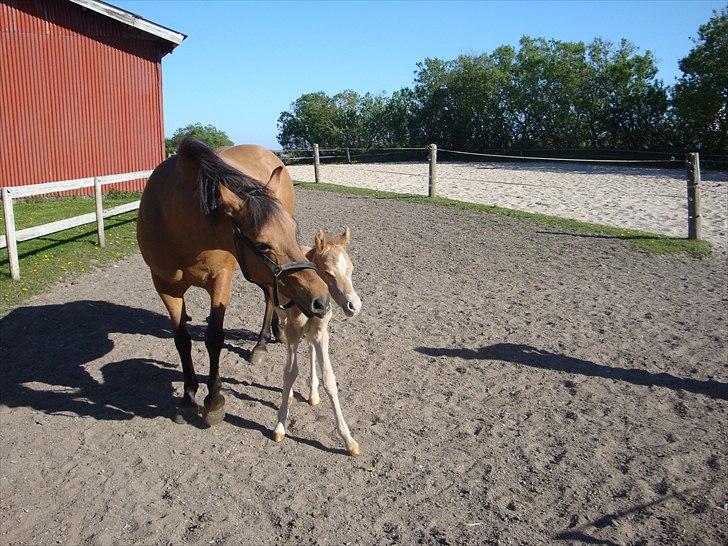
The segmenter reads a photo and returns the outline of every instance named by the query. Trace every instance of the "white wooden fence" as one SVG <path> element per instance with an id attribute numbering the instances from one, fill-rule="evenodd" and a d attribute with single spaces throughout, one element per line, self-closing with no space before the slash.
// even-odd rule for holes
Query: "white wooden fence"
<path id="1" fill-rule="evenodd" d="M 96 222 L 99 245 L 105 247 L 104 219 L 138 209 L 139 201 L 132 202 L 105 210 L 103 208 L 103 197 L 101 188 L 105 185 L 149 177 L 152 171 L 141 171 L 129 173 L 112 175 L 13 187 L 0 188 L 3 204 L 3 212 L 6 235 L 0 237 L 0 249 L 7 247 L 12 280 L 20 279 L 20 270 L 18 256 L 17 243 L 90 223 Z M 79 189 L 93 187 L 96 208 L 95 212 L 16 231 L 14 218 L 13 199 L 71 190 Z"/>

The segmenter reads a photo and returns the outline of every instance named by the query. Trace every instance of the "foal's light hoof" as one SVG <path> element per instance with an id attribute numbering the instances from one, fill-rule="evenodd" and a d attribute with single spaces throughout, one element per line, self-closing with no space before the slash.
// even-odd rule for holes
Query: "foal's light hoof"
<path id="1" fill-rule="evenodd" d="M 311 406 L 315 406 L 319 404 L 320 402 L 320 398 L 317 396 L 311 396 L 308 401 L 308 404 Z"/>
<path id="2" fill-rule="evenodd" d="M 250 364 L 254 366 L 261 365 L 265 361 L 267 352 L 267 348 L 260 346 L 256 346 L 251 353 L 250 360 Z"/>
<path id="3" fill-rule="evenodd" d="M 285 435 L 285 432 L 275 431 L 273 434 L 272 438 L 274 442 L 280 442 L 284 439 Z"/>
<path id="4" fill-rule="evenodd" d="M 348 444 L 347 449 L 349 455 L 352 456 L 358 456 L 360 453 L 360 449 L 358 443 L 354 440 L 352 439 L 351 443 Z"/>
<path id="5" fill-rule="evenodd" d="M 210 411 L 204 410 L 203 413 L 203 418 L 206 424 L 211 427 L 216 425 L 223 421 L 226 415 L 224 407 L 219 409 Z"/>

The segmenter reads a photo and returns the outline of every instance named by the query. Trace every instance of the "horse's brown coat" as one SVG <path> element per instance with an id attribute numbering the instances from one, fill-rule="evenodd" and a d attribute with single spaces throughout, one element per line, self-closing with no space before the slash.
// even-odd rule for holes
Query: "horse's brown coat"
<path id="1" fill-rule="evenodd" d="M 184 307 L 183 295 L 190 286 L 203 287 L 211 296 L 211 308 L 206 343 L 210 356 L 210 376 L 205 406 L 208 414 L 216 414 L 207 421 L 213 423 L 223 416 L 224 399 L 219 393 L 218 361 L 222 340 L 222 328 L 225 311 L 229 301 L 233 274 L 237 264 L 231 219 L 238 223 L 246 236 L 256 244 L 264 245 L 269 256 L 280 264 L 306 260 L 296 240 L 295 222 L 281 204 L 273 203 L 272 211 L 259 226 L 251 226 L 249 214 L 249 199 L 237 195 L 222 184 L 217 187 L 219 210 L 208 216 L 202 213 L 200 191 L 200 164 L 203 159 L 215 166 L 220 164 L 214 152 L 199 143 L 188 145 L 182 142 L 179 154 L 169 158 L 156 168 L 149 179 L 140 204 L 137 233 L 141 253 L 150 269 L 155 287 L 168 310 L 174 328 L 175 342 L 180 353 L 185 374 L 185 395 L 181 404 L 188 414 L 196 412 L 195 394 L 198 386 L 190 355 L 190 339 L 186 329 L 187 316 Z M 257 146 L 242 146 L 221 159 L 252 178 L 264 180 L 284 197 L 288 208 L 293 204 L 293 187 L 285 168 L 271 152 Z M 278 286 L 282 295 L 307 308 L 316 307 L 316 303 L 328 305 L 329 298 L 326 286 L 313 270 L 299 270 L 282 275 Z M 245 257 L 247 271 L 253 281 L 263 285 L 271 281 L 271 274 L 260 259 L 252 256 Z"/>

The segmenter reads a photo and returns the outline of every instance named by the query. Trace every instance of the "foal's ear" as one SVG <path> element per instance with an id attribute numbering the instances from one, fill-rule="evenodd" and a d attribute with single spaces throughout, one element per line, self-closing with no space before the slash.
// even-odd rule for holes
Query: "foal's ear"
<path id="1" fill-rule="evenodd" d="M 284 168 L 283 164 L 274 169 L 266 185 L 273 187 L 279 186 L 280 179 Z"/>
<path id="2" fill-rule="evenodd" d="M 319 229 L 316 234 L 315 237 L 315 248 L 317 252 L 319 252 L 323 251 L 325 244 L 325 235 L 323 230 Z"/>
<path id="3" fill-rule="evenodd" d="M 350 240 L 350 231 L 348 226 L 345 226 L 343 232 L 341 236 L 341 241 L 345 248 L 348 248 Z"/>

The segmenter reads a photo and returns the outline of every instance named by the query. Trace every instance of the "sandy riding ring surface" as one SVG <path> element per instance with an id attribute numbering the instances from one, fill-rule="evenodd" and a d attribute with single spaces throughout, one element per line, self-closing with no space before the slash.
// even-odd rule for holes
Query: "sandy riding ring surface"
<path id="1" fill-rule="evenodd" d="M 638 229 L 660 234 L 681 237 L 687 237 L 687 193 L 685 168 L 665 169 L 626 165 L 550 162 L 506 163 L 502 162 L 470 163 L 443 161 L 438 158 L 436 191 L 439 196 L 625 228 Z M 380 163 L 345 165 L 323 164 L 320 169 L 322 182 L 388 191 L 426 195 L 428 191 L 428 163 Z M 704 238 L 715 244 L 718 251 L 725 253 L 728 248 L 728 172 L 703 170 L 702 174 L 701 193 Z M 288 167 L 294 180 L 315 181 L 311 164 Z M 443 157 L 450 159 L 451 154 L 443 153 Z"/>
<path id="2" fill-rule="evenodd" d="M 728 275 L 723 259 L 653 256 L 633 250 L 626 241 L 565 233 L 528 222 L 472 212 L 311 191 L 299 191 L 298 213 L 304 241 L 310 241 L 317 227 L 351 226 L 356 285 L 364 303 L 362 315 L 346 321 L 338 311 L 332 322 L 331 350 L 344 412 L 363 453 L 357 458 L 345 456 L 327 399 L 314 408 L 297 399 L 290 410 L 289 435 L 280 445 L 270 441 L 280 395 L 284 347 L 272 344 L 266 363 L 253 369 L 245 361 L 262 314 L 260 291 L 238 277 L 227 321 L 227 340 L 221 363 L 227 420 L 210 430 L 171 420 L 183 377 L 163 309 L 139 255 L 55 288 L 14 311 L 0 322 L 2 368 L 0 538 L 1 543 L 230 543 L 533 543 L 565 541 L 599 543 L 726 543 L 728 524 L 728 396 L 726 290 Z M 207 299 L 200 290 L 189 292 L 188 309 L 193 318 L 193 355 L 202 383 L 208 373 L 203 338 Z M 305 393 L 305 370 L 294 387 Z"/>

